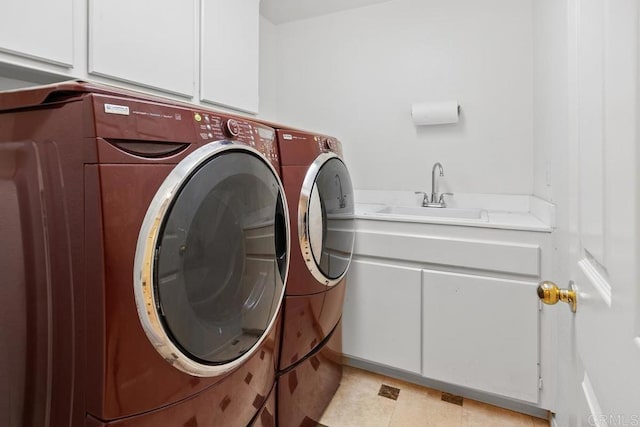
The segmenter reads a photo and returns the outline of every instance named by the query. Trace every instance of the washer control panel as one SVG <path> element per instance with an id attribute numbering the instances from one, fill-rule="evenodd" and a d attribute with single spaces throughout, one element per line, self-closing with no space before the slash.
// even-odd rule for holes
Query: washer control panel
<path id="1" fill-rule="evenodd" d="M 263 154 L 278 170 L 280 166 L 280 158 L 276 138 L 276 131 L 269 126 L 239 117 L 211 111 L 202 110 L 195 106 L 177 105 L 150 100 L 137 99 L 99 94 L 92 94 L 96 135 L 103 139 L 125 141 L 116 145 L 119 149 L 135 153 L 142 152 L 157 159 L 159 153 L 166 157 L 166 162 L 175 161 L 170 155 L 176 150 L 182 149 L 190 144 L 199 145 L 226 140 L 234 141 L 251 146 Z M 139 150 L 141 145 L 145 146 L 145 150 Z"/>
<path id="2" fill-rule="evenodd" d="M 223 140 L 232 140 L 244 143 L 253 147 L 259 151 L 272 162 L 274 166 L 279 167 L 279 159 L 277 147 L 275 140 L 275 130 L 265 125 L 253 122 L 237 117 L 232 117 L 215 113 L 202 111 L 193 111 L 193 121 L 197 136 L 204 143 L 206 143 Z"/>
<path id="3" fill-rule="evenodd" d="M 136 155 L 140 159 L 149 158 L 150 162 L 175 162 L 199 146 L 218 141 L 233 141 L 253 147 L 268 159 L 278 171 L 281 161 L 276 140 L 276 131 L 267 125 L 251 121 L 237 116 L 204 110 L 197 106 L 174 104 L 155 99 L 143 99 L 107 94 L 96 93 L 91 95 L 95 127 L 95 133 L 99 140 L 95 152 L 87 154 L 100 161 L 121 162 L 130 161 L 130 155 Z"/>

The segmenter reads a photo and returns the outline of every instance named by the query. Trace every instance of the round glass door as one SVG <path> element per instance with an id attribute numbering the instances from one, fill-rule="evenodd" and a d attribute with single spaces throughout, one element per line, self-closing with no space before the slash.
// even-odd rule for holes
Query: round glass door
<path id="1" fill-rule="evenodd" d="M 337 155 L 328 153 L 320 155 L 311 166 L 303 183 L 299 213 L 299 235 L 303 257 L 309 270 L 318 281 L 328 286 L 332 286 L 338 283 L 346 273 L 352 257 L 354 238 L 353 218 L 354 214 L 354 201 L 352 183 L 346 166 Z"/>
<path id="2" fill-rule="evenodd" d="M 288 263 L 289 238 L 286 202 L 280 181 L 272 166 L 254 149 L 234 144 L 212 143 L 197 150 L 177 165 L 156 194 L 141 230 L 136 258 L 136 272 L 141 275 L 136 284 L 136 296 L 140 317 L 148 336 L 161 354 L 179 368 L 193 375 L 210 376 L 225 372 L 242 363 L 265 337 L 277 317 L 284 293 Z"/>

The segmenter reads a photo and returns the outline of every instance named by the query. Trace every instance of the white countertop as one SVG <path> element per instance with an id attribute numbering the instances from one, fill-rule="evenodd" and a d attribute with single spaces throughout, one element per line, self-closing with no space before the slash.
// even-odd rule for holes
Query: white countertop
<path id="1" fill-rule="evenodd" d="M 447 199 L 448 208 L 459 209 L 479 209 L 483 211 L 480 218 L 456 218 L 435 216 L 405 215 L 378 212 L 386 207 L 393 206 L 419 207 L 421 199 L 412 192 L 388 191 L 356 190 L 355 198 L 356 203 L 354 216 L 358 219 L 403 222 L 437 224 L 489 228 L 521 230 L 525 231 L 552 232 L 554 227 L 555 206 L 534 196 L 523 195 L 459 194 Z"/>

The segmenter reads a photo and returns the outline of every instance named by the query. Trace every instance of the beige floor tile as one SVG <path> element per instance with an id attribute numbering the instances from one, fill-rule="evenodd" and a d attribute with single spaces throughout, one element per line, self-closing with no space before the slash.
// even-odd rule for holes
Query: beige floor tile
<path id="1" fill-rule="evenodd" d="M 385 379 L 384 376 L 371 372 L 348 366 L 343 366 L 343 376 L 340 384 L 345 384 L 350 386 L 354 386 L 368 390 L 375 389 L 376 393 Z"/>
<path id="2" fill-rule="evenodd" d="M 441 401 L 441 392 L 425 387 L 351 367 L 345 366 L 340 386 L 320 422 L 329 427 L 536 427 L 550 426 L 547 421 L 465 398 L 463 406 Z M 382 384 L 400 388 L 397 401 L 377 395 Z"/>
<path id="3" fill-rule="evenodd" d="M 460 427 L 462 420 L 462 407 L 458 405 L 445 402 L 441 400 L 441 393 L 432 389 L 422 387 L 407 383 L 403 384 L 393 385 L 401 389 L 391 420 L 390 427 Z"/>
<path id="4" fill-rule="evenodd" d="M 541 419 L 536 417 L 532 417 L 534 427 L 549 427 L 550 425 L 549 421 L 545 419 Z"/>
<path id="5" fill-rule="evenodd" d="M 377 395 L 383 380 L 382 376 L 357 369 L 345 367 L 341 383 L 333 399 L 320 420 L 321 424 L 331 427 L 388 427 L 396 402 L 396 401 Z"/>
<path id="6" fill-rule="evenodd" d="M 533 418 L 530 416 L 479 402 L 473 400 L 465 399 L 462 410 L 462 427 L 533 427 Z"/>

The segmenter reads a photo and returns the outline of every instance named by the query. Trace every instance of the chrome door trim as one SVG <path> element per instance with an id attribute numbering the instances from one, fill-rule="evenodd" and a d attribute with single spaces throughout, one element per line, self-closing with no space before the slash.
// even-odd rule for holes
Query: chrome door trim
<path id="1" fill-rule="evenodd" d="M 155 265 L 155 252 L 160 230 L 168 210 L 183 185 L 200 166 L 213 157 L 228 151 L 245 152 L 255 155 L 268 166 L 277 182 L 283 205 L 288 206 L 283 186 L 277 171 L 265 156 L 254 148 L 225 140 L 205 144 L 179 162 L 166 178 L 157 191 L 147 211 L 139 233 L 134 261 L 133 282 L 136 306 L 139 318 L 146 335 L 154 347 L 166 361 L 178 369 L 188 374 L 200 377 L 209 377 L 224 374 L 236 368 L 252 356 L 274 326 L 279 314 L 285 292 L 284 289 L 281 294 L 276 311 L 264 333 L 251 349 L 237 359 L 225 364 L 216 365 L 203 364 L 192 359 L 173 343 L 163 325 L 158 312 L 158 302 L 154 291 L 153 276 Z M 288 209 L 282 209 L 285 217 L 287 251 L 284 284 L 286 288 L 290 255 L 290 231 Z"/>
<path id="2" fill-rule="evenodd" d="M 298 234 L 301 253 L 306 265 L 308 269 L 316 280 L 328 287 L 336 286 L 344 277 L 347 273 L 353 256 L 353 241 L 352 244 L 352 253 L 350 254 L 349 261 L 345 270 L 340 276 L 334 279 L 329 278 L 319 269 L 312 252 L 308 217 L 312 191 L 317 177 L 321 169 L 329 160 L 336 159 L 344 163 L 340 157 L 334 153 L 330 152 L 319 155 L 309 167 L 302 184 L 298 206 Z M 355 234 L 353 239 L 355 242 Z"/>

